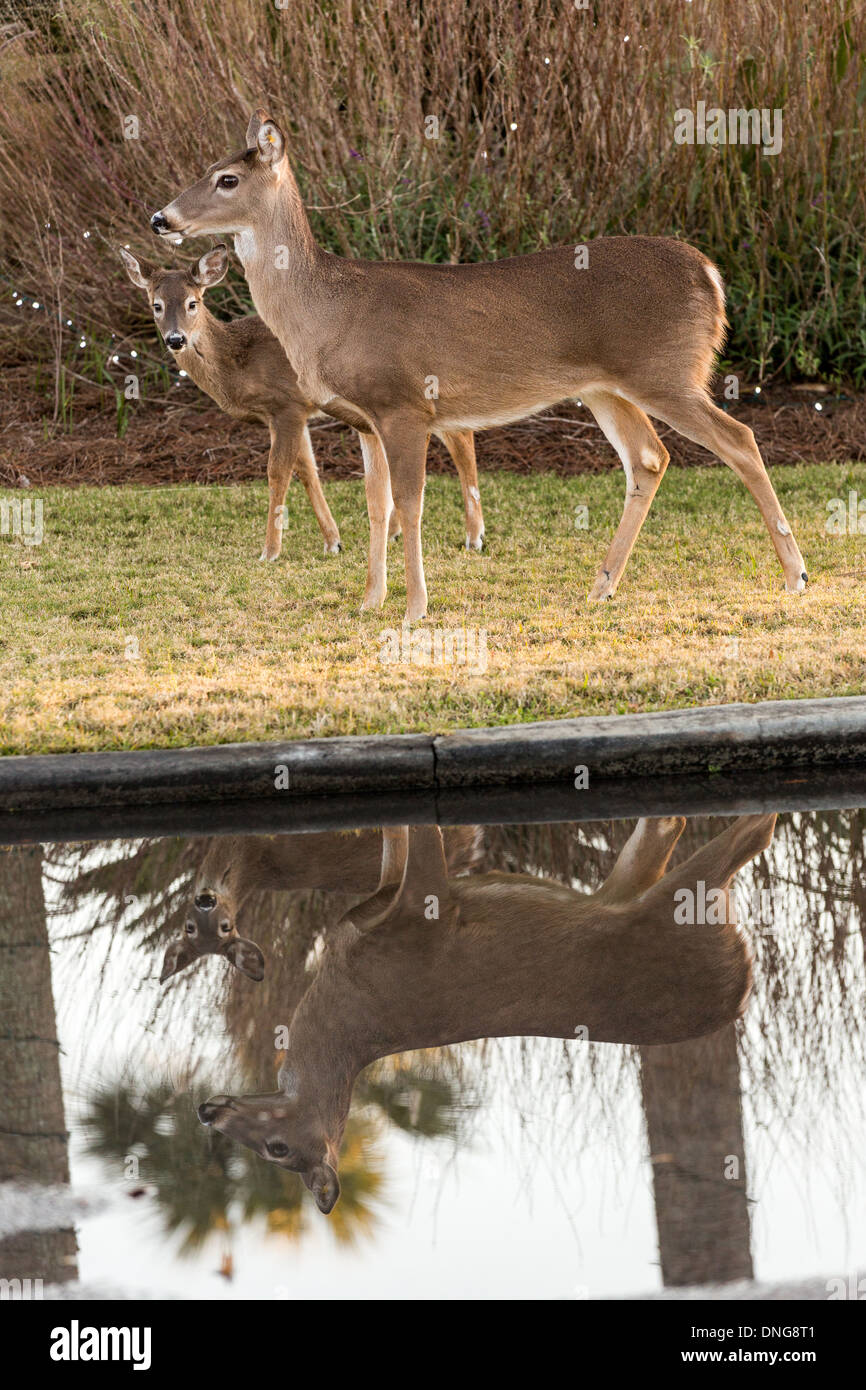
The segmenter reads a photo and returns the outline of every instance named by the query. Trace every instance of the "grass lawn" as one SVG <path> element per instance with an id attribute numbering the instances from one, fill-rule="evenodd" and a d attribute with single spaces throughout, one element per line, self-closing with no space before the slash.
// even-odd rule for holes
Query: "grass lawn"
<path id="1" fill-rule="evenodd" d="M 0 535 L 0 752 L 7 753 L 155 747 L 352 733 L 415 731 L 716 703 L 860 693 L 866 690 L 866 536 L 826 533 L 829 499 L 866 495 L 866 465 L 807 465 L 774 470 L 774 482 L 807 562 L 812 583 L 802 597 L 783 593 L 781 570 L 751 497 L 727 469 L 669 469 L 614 600 L 591 607 L 585 598 L 621 513 L 622 471 L 594 477 L 482 475 L 487 542 L 482 556 L 462 550 L 462 506 L 456 478 L 438 475 L 428 480 L 424 528 L 430 630 L 486 632 L 486 667 L 381 659 L 399 640 L 404 601 L 401 542 L 391 546 L 391 590 L 381 613 L 360 613 L 366 566 L 366 519 L 361 481 L 329 483 L 326 495 L 343 534 L 343 555 L 327 559 L 303 489 L 293 482 L 282 558 L 275 564 L 258 563 L 266 511 L 266 486 L 42 489 L 44 540 L 37 547 Z M 581 504 L 589 508 L 587 529 L 574 525 Z"/>

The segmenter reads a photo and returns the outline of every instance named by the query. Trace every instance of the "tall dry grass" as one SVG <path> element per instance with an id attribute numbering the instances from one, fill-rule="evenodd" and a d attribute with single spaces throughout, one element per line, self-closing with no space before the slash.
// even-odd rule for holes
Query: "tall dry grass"
<path id="1" fill-rule="evenodd" d="M 563 0 L 391 0 L 292 0 L 284 10 L 265 0 L 65 0 L 62 6 L 6 4 L 0 44 L 0 174 L 3 331 L 7 350 L 54 359 L 76 350 L 80 331 L 98 339 L 143 328 L 144 314 L 110 248 L 119 240 L 153 256 L 147 216 L 216 159 L 241 145 L 249 109 L 267 104 L 291 132 L 291 152 L 321 242 L 346 255 L 466 260 L 494 257 L 614 231 L 687 236 L 719 262 L 729 288 L 732 331 L 728 355 L 754 372 L 866 380 L 866 345 L 863 240 L 866 188 L 862 119 L 866 103 L 866 7 L 855 0 L 667 0 L 596 0 L 586 12 Z M 724 107 L 782 108 L 784 141 L 776 158 L 743 146 L 675 145 L 674 111 L 701 101 Z M 222 292 L 226 308 L 246 305 L 245 285 L 237 275 Z M 48 306 L 37 312 L 11 303 L 11 288 Z M 138 138 L 124 139 L 124 121 L 138 119 Z M 439 139 L 424 134 L 429 116 L 439 119 Z"/>

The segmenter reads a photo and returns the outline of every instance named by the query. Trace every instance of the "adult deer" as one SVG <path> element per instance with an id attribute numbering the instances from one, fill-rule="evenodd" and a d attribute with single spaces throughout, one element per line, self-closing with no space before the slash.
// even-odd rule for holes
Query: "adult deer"
<path id="1" fill-rule="evenodd" d="M 722 457 L 753 494 L 774 544 L 790 592 L 805 588 L 806 570 L 750 430 L 715 407 L 706 388 L 726 327 L 723 284 L 717 268 L 691 245 L 667 238 L 607 237 L 586 244 L 586 261 L 570 247 L 486 263 L 455 265 L 350 260 L 325 252 L 314 239 L 287 155 L 283 130 L 263 109 L 249 120 L 245 149 L 222 160 L 150 219 L 157 235 L 233 234 L 257 311 L 282 343 L 304 393 L 332 415 L 362 416 L 384 446 L 393 498 L 404 536 L 408 620 L 424 617 L 427 605 L 420 536 L 428 436 L 434 430 L 476 430 L 513 421 L 579 394 L 624 463 L 627 486 L 623 517 L 589 595 L 594 601 L 612 597 L 669 459 L 647 416 L 651 414 Z M 371 577 L 363 606 L 381 604 L 385 595 L 385 531 L 380 515 L 371 538 Z M 387 479 L 381 477 L 376 490 L 387 497 Z"/>
<path id="2" fill-rule="evenodd" d="M 296 466 L 324 537 L 324 554 L 337 554 L 342 548 L 338 529 L 322 491 L 307 421 L 322 414 L 303 393 L 279 343 L 257 314 L 224 321 L 214 318 L 204 303 L 204 291 L 222 281 L 229 269 L 226 248 L 218 245 L 186 269 L 157 268 L 119 248 L 131 282 L 146 292 L 157 327 L 180 368 L 230 416 L 267 425 L 271 442 L 268 458 L 269 508 L 262 560 L 276 560 L 281 552 L 284 506 L 290 481 Z M 458 471 L 464 500 L 467 548 L 481 550 L 484 533 L 473 436 L 467 431 L 439 434 Z M 361 434 L 364 456 L 373 458 L 372 479 L 387 466 L 376 458 L 382 447 L 374 434 Z M 398 519 L 391 508 L 388 520 L 392 534 L 396 533 Z"/>
<path id="3" fill-rule="evenodd" d="M 742 817 L 679 865 L 665 872 L 684 819 L 640 820 L 603 886 L 593 895 L 524 875 L 497 873 L 451 877 L 438 827 L 386 831 L 379 889 L 349 913 L 321 959 L 318 974 L 295 1011 L 276 1092 L 250 1096 L 217 1096 L 200 1105 L 198 1118 L 284 1168 L 299 1171 L 322 1211 L 329 1212 L 339 1196 L 338 1155 L 355 1079 L 364 1066 L 386 1055 L 480 1038 L 529 1035 L 642 1045 L 681 1041 L 715 1031 L 741 1014 L 752 982 L 750 956 L 728 893 L 733 874 L 771 843 L 775 815 Z M 697 903 L 714 903 L 705 924 L 680 925 L 683 890 Z"/>
<path id="4" fill-rule="evenodd" d="M 262 981 L 266 962 L 258 945 L 239 934 L 239 919 L 251 894 L 264 891 L 320 889 L 364 898 L 373 892 L 379 879 L 383 840 L 381 829 L 366 829 L 348 832 L 213 837 L 197 872 L 192 899 L 186 910 L 183 935 L 170 942 L 165 952 L 160 980 L 161 984 L 203 956 L 220 954 L 250 979 Z M 480 853 L 477 828 L 458 826 L 446 830 L 446 853 L 452 876 L 469 871 Z"/>

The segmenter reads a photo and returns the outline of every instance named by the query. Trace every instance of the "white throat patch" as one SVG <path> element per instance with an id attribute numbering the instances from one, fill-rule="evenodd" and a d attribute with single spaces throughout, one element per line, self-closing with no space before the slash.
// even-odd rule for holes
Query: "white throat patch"
<path id="1" fill-rule="evenodd" d="M 234 246 L 235 252 L 242 264 L 246 265 L 248 261 L 252 260 L 256 252 L 256 245 L 254 235 L 251 229 L 247 229 L 236 234 L 234 238 Z"/>

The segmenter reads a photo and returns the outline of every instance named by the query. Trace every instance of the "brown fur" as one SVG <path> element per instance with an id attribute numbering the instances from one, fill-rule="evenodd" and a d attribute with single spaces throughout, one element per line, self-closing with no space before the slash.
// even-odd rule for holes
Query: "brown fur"
<path id="1" fill-rule="evenodd" d="M 238 919 L 249 896 L 255 892 L 318 889 L 365 897 L 373 892 L 378 881 L 382 854 L 382 830 L 367 829 L 349 832 L 215 837 L 202 861 L 187 912 L 184 935 L 170 942 L 165 953 L 160 980 L 161 984 L 205 955 L 222 955 L 251 979 L 262 980 L 265 968 L 264 956 L 257 946 L 239 935 Z M 455 877 L 473 869 L 481 852 L 479 828 L 457 826 L 445 831 L 445 851 L 450 871 Z"/>
<path id="2" fill-rule="evenodd" d="M 149 267 L 122 249 L 121 254 L 132 282 L 145 290 L 164 339 L 179 331 L 186 339 L 186 346 L 171 350 L 179 367 L 230 416 L 267 425 L 272 440 L 268 458 L 269 506 L 263 560 L 276 560 L 281 552 L 283 508 L 292 474 L 297 467 L 323 535 L 326 555 L 342 550 L 338 528 L 323 494 L 307 425 L 310 418 L 322 416 L 310 399 L 304 395 L 277 339 L 256 314 L 225 322 L 213 317 L 204 303 L 204 291 L 224 277 L 228 262 L 224 249 L 218 246 L 186 270 Z M 473 438 L 465 433 L 440 435 L 457 468 L 463 490 L 468 546 L 481 548 L 483 530 Z M 366 423 L 356 412 L 344 411 L 340 417 L 363 431 Z M 390 505 L 385 527 L 391 523 Z M 376 444 L 371 436 L 367 449 Z"/>
<path id="3" fill-rule="evenodd" d="M 741 817 L 685 861 L 666 872 L 669 858 L 686 822 L 681 817 L 639 822 L 603 887 L 591 895 L 525 875 L 483 874 L 454 879 L 449 872 L 438 827 L 423 827 L 385 832 L 379 889 L 348 913 L 339 935 L 327 946 L 317 975 L 295 1012 L 277 1093 L 248 1097 L 216 1097 L 199 1108 L 200 1118 L 280 1165 L 303 1172 L 323 1210 L 330 1210 L 338 1194 L 337 1157 L 356 1075 L 372 1061 L 387 1055 L 485 1037 L 534 1035 L 642 1045 L 676 1042 L 715 1031 L 740 1015 L 751 985 L 751 957 L 727 896 L 733 874 L 771 842 L 775 815 Z M 677 925 L 675 892 L 685 886 L 699 896 L 698 884 L 727 895 L 720 924 Z"/>
<path id="4" fill-rule="evenodd" d="M 713 405 L 706 387 L 725 327 L 720 273 L 700 251 L 675 239 L 613 236 L 588 243 L 588 267 L 576 269 L 574 247 L 472 265 L 355 261 L 332 255 L 316 246 L 286 153 L 283 132 L 262 110 L 250 120 L 245 150 L 219 163 L 154 217 L 163 233 L 234 233 L 254 302 L 292 361 L 302 391 L 324 409 L 352 409 L 368 421 L 385 451 L 393 500 L 404 535 L 408 619 L 424 617 L 427 601 L 420 536 L 427 440 L 434 430 L 474 430 L 520 418 L 577 394 L 584 398 L 623 461 L 629 492 L 620 529 L 590 597 L 611 598 L 648 506 L 627 504 L 642 456 L 665 454 L 647 416 L 655 416 L 718 454 L 750 489 L 763 515 L 791 592 L 805 586 L 804 565 L 750 431 Z M 377 543 L 370 552 L 380 570 L 366 598 L 384 598 L 384 549 Z M 626 410 L 631 427 L 621 439 L 613 414 Z M 438 381 L 438 393 L 430 394 L 431 377 Z"/>

